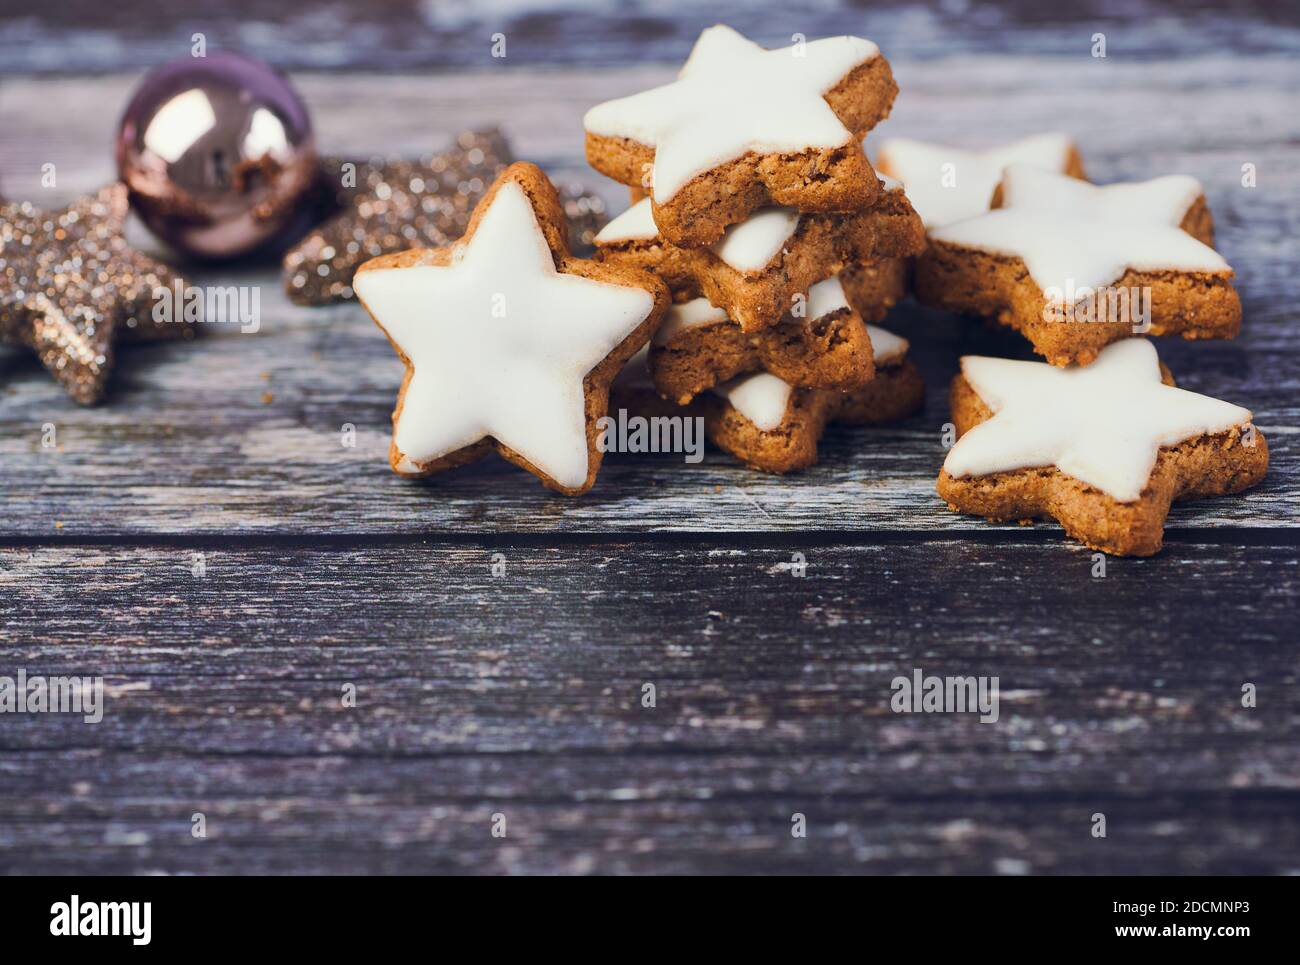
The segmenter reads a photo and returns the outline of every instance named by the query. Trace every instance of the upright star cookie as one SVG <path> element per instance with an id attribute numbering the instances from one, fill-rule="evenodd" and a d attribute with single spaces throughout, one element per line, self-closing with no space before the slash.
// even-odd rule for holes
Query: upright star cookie
<path id="1" fill-rule="evenodd" d="M 361 265 L 353 282 L 358 297 L 408 366 L 395 411 L 390 463 L 399 474 L 418 477 L 463 465 L 492 450 L 540 477 L 546 486 L 574 496 L 594 484 L 601 459 L 596 421 L 606 413 L 609 386 L 625 362 L 647 341 L 668 307 L 668 291 L 656 277 L 631 269 L 606 266 L 572 257 L 566 242 L 564 217 L 555 189 L 537 166 L 518 162 L 504 171 L 476 208 L 463 241 L 454 246 L 385 255 Z"/>
<path id="2" fill-rule="evenodd" d="M 1242 313 L 1229 265 L 1212 247 L 1213 225 L 1200 182 L 1181 175 L 1100 187 L 1022 164 L 1007 168 L 991 211 L 932 231 L 926 257 L 917 263 L 914 283 L 917 299 L 928 305 L 993 318 L 1021 332 L 1052 365 L 1089 364 L 1106 344 L 1139 334 L 1176 335 L 1191 339 L 1236 337 Z"/>
<path id="3" fill-rule="evenodd" d="M 1104 348 L 1090 367 L 1056 368 L 1043 363 L 965 356 L 951 389 L 952 415 L 960 437 L 949 453 L 937 482 L 938 493 L 953 509 L 1001 520 L 1055 516 L 1071 536 L 1094 548 L 1120 555 L 1152 555 L 1161 549 L 1164 522 L 1173 499 L 1238 492 L 1263 480 L 1268 464 L 1268 447 L 1247 409 L 1167 385 L 1153 345 L 1147 340 L 1129 339 Z"/>
<path id="4" fill-rule="evenodd" d="M 120 338 L 155 339 L 192 336 L 194 327 L 179 320 L 154 320 L 154 289 L 172 289 L 179 280 L 168 268 L 130 247 L 123 234 L 128 208 L 127 188 L 118 184 L 80 198 L 61 211 L 42 212 L 28 202 L 0 203 L 0 343 L 29 346 L 76 402 L 91 405 L 103 399 L 113 365 L 115 340 Z"/>
<path id="5" fill-rule="evenodd" d="M 1006 167 L 1013 164 L 1027 164 L 1049 171 L 1082 179 L 1084 175 L 1082 160 L 1072 140 L 1065 134 L 1050 133 L 1031 136 L 984 150 L 967 150 L 905 138 L 890 138 L 881 141 L 876 169 L 901 181 L 913 206 L 929 231 L 986 212 Z"/>
<path id="6" fill-rule="evenodd" d="M 654 219 L 668 240 L 688 248 L 716 242 L 727 225 L 741 221 L 755 208 L 773 203 L 807 211 L 853 211 L 872 205 L 880 193 L 880 185 L 860 145 L 862 137 L 888 114 L 897 90 L 888 64 L 872 42 L 847 35 L 802 43 L 778 50 L 767 50 L 722 24 L 703 30 L 676 82 L 598 105 L 586 113 L 587 158 L 595 169 L 626 185 L 652 187 Z"/>
<path id="7" fill-rule="evenodd" d="M 285 253 L 282 264 L 285 290 L 294 303 L 320 305 L 353 298 L 352 280 L 357 268 L 368 259 L 414 247 L 442 247 L 462 236 L 474 207 L 492 182 L 513 159 L 508 142 L 498 129 L 462 133 L 450 149 L 419 159 L 320 159 L 318 181 L 332 193 L 332 201 L 322 206 L 339 212 Z M 604 203 L 598 198 L 575 189 L 560 192 L 570 223 L 570 240 L 576 246 L 588 245 L 604 221 Z"/>

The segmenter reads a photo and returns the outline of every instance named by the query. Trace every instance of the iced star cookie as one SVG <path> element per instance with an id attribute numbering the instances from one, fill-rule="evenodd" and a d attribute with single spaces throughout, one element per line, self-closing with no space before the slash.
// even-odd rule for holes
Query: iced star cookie
<path id="1" fill-rule="evenodd" d="M 948 454 L 936 488 L 952 509 L 1000 520 L 1055 517 L 1068 534 L 1094 548 L 1118 555 L 1152 555 L 1161 549 L 1164 521 L 1174 499 L 1235 493 L 1262 481 L 1269 463 L 1265 437 L 1253 427 L 1250 410 L 1171 386 L 1150 341 L 1132 338 L 1106 347 L 1090 367 L 1057 368 L 1043 363 L 965 356 L 951 387 L 952 418 L 960 437 Z"/>
<path id="2" fill-rule="evenodd" d="M 797 388 L 767 372 L 743 376 L 713 388 L 697 398 L 687 411 L 702 414 L 708 439 L 753 469 L 782 474 L 807 467 L 817 462 L 817 445 L 827 425 L 832 422 L 856 425 L 880 423 L 900 419 L 918 410 L 923 401 L 924 389 L 919 372 L 907 357 L 907 341 L 873 325 L 868 327 L 874 351 L 875 379 L 860 388 L 845 392 L 832 389 Z"/>
<path id="3" fill-rule="evenodd" d="M 802 315 L 789 314 L 779 325 L 754 333 L 746 333 L 720 310 L 702 298 L 672 307 L 653 338 L 648 365 L 659 394 L 684 405 L 700 393 L 737 376 L 762 370 L 798 387 L 852 389 L 868 383 L 874 375 L 873 352 L 867 325 L 851 306 L 838 279 L 834 278 L 815 284 L 809 291 Z"/>
<path id="4" fill-rule="evenodd" d="M 1081 179 L 1084 175 L 1082 160 L 1073 142 L 1067 135 L 1051 133 L 1032 136 L 984 150 L 967 150 L 904 138 L 885 139 L 881 143 L 877 160 L 877 171 L 901 181 L 913 206 L 928 231 L 987 212 L 1005 167 L 1014 164 L 1027 164 L 1049 171 Z"/>
<path id="5" fill-rule="evenodd" d="M 1108 343 L 1141 334 L 1178 335 L 1188 339 L 1236 337 L 1242 312 L 1228 263 L 1213 248 L 1213 223 L 1200 183 L 1189 176 L 1171 176 L 1101 187 L 1025 165 L 1013 165 L 1006 170 L 990 212 L 931 231 L 926 256 L 915 265 L 914 291 L 919 301 L 932 306 L 992 318 L 1022 333 L 1052 365 L 1089 364 Z"/>
<path id="6" fill-rule="evenodd" d="M 548 487 L 573 496 L 593 485 L 601 460 L 596 422 L 606 411 L 610 384 L 628 359 L 647 342 L 669 304 L 668 291 L 656 277 L 627 267 L 603 265 L 572 257 L 567 247 L 565 218 L 554 187 L 536 165 L 516 162 L 504 171 L 479 203 L 459 244 L 436 249 L 415 249 L 370 260 L 358 268 L 352 288 L 408 366 L 395 409 L 390 463 L 397 473 L 417 478 L 471 462 L 492 450 L 539 477 Z"/>
<path id="7" fill-rule="evenodd" d="M 806 42 L 770 51 L 719 24 L 702 32 L 675 82 L 595 106 L 584 116 L 587 160 L 596 170 L 626 185 L 647 187 L 652 190 L 653 216 L 666 239 L 686 248 L 715 243 L 725 229 L 763 205 L 778 204 L 804 211 L 855 211 L 874 204 L 882 188 L 861 147 L 861 138 L 888 114 L 897 90 L 887 61 L 872 42 L 847 35 Z"/>
<path id="8" fill-rule="evenodd" d="M 898 183 L 891 181 L 876 207 L 849 214 L 808 214 L 781 207 L 766 207 L 726 230 L 720 241 L 706 248 L 686 249 L 671 244 L 659 234 L 647 199 L 637 202 L 598 233 L 595 240 L 598 260 L 632 265 L 659 273 L 680 301 L 703 295 L 748 333 L 780 323 L 799 295 L 853 263 L 902 258 L 924 249 L 924 228 Z M 879 301 L 871 293 L 876 290 L 858 286 L 861 307 L 880 318 L 877 308 L 892 291 L 883 290 Z"/>

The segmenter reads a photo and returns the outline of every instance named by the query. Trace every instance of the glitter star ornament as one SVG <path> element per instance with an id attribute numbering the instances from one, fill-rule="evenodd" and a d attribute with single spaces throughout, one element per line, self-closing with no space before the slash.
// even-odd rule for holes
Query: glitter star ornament
<path id="1" fill-rule="evenodd" d="M 123 338 L 145 340 L 193 336 L 193 325 L 154 318 L 154 290 L 174 287 L 179 280 L 167 267 L 130 247 L 123 234 L 128 208 L 127 188 L 119 183 L 78 199 L 62 211 L 43 211 L 28 202 L 0 202 L 0 343 L 29 346 L 76 402 L 89 405 L 103 399 L 113 364 L 115 341 Z"/>
<path id="2" fill-rule="evenodd" d="M 343 210 L 302 240 L 283 259 L 284 286 L 291 300 L 302 305 L 319 305 L 355 298 L 351 282 L 358 266 L 372 258 L 413 248 L 442 247 L 457 240 L 465 231 L 474 207 L 498 175 L 513 159 L 509 144 L 498 129 L 462 133 L 450 149 L 418 160 L 376 158 L 369 160 L 321 159 L 320 183 L 333 186 L 335 207 Z M 574 190 L 561 190 L 561 199 L 570 227 L 570 245 L 575 249 L 586 248 L 604 223 L 605 207 L 599 198 Z"/>

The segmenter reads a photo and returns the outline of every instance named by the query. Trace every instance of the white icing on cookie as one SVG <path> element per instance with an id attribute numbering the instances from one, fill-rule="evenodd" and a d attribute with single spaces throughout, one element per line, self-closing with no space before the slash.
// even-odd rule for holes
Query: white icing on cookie
<path id="1" fill-rule="evenodd" d="M 893 333 L 873 325 L 866 325 L 873 349 L 873 361 L 877 366 L 891 364 L 901 359 L 906 353 L 909 347 L 909 341 Z"/>
<path id="2" fill-rule="evenodd" d="M 594 239 L 596 245 L 606 245 L 629 241 L 650 241 L 659 238 L 659 230 L 653 219 L 651 202 L 649 198 L 645 198 L 631 206 L 624 212 L 604 226 Z"/>
<path id="3" fill-rule="evenodd" d="M 408 472 L 490 436 L 525 456 L 532 464 L 564 487 L 580 487 L 589 475 L 583 378 L 647 318 L 655 301 L 646 290 L 558 273 L 528 197 L 518 185 L 509 181 L 499 189 L 469 242 L 458 246 L 449 267 L 419 266 L 360 272 L 352 286 L 373 316 L 414 367 L 394 429 L 394 443 L 404 457 L 399 468 Z"/>
<path id="4" fill-rule="evenodd" d="M 903 182 L 891 176 L 877 172 L 878 178 L 882 184 L 883 188 L 886 193 L 904 190 Z"/>
<path id="5" fill-rule="evenodd" d="M 823 98 L 853 69 L 880 54 L 872 42 L 851 36 L 827 38 L 769 52 L 728 27 L 719 24 L 703 31 L 675 82 L 631 96 L 601 103 L 586 113 L 585 130 L 595 136 L 626 138 L 654 148 L 653 192 L 656 203 L 665 204 L 692 178 L 751 152 L 776 153 L 831 149 L 845 145 L 853 138 Z"/>
<path id="6" fill-rule="evenodd" d="M 712 246 L 711 251 L 727 265 L 747 276 L 761 274 L 783 250 L 798 227 L 803 214 L 791 208 L 771 206 L 758 209 L 745 220 L 726 229 L 721 240 Z M 660 241 L 659 230 L 653 219 L 651 200 L 646 198 L 637 202 L 607 224 L 595 237 L 594 242 L 598 246 L 637 241 Z M 902 190 L 901 182 L 881 176 L 886 192 Z"/>
<path id="7" fill-rule="evenodd" d="M 664 345 L 684 331 L 698 327 L 720 324 L 732 324 L 725 310 L 712 305 L 707 299 L 701 297 L 670 307 L 664 322 L 657 331 L 653 340 L 656 345 Z M 831 278 L 813 285 L 807 296 L 806 313 L 803 318 L 813 320 L 836 311 L 850 307 L 838 278 Z"/>
<path id="8" fill-rule="evenodd" d="M 909 199 L 928 230 L 978 215 L 988 210 L 995 189 L 1007 165 L 1022 163 L 1064 174 L 1074 142 L 1065 134 L 1041 134 L 985 150 L 971 151 L 904 138 L 885 139 L 881 144 L 877 162 L 903 181 Z"/>
<path id="9" fill-rule="evenodd" d="M 1009 166 L 1004 177 L 1004 207 L 932 232 L 931 238 L 970 248 L 1023 259 L 1034 282 L 1045 291 L 1052 290 L 1066 306 L 1087 298 L 1090 291 L 1116 281 L 1129 269 L 1140 272 L 1165 270 L 1231 275 L 1231 268 L 1219 254 L 1178 227 L 1193 202 L 1204 193 L 1198 180 L 1187 176 L 1167 176 L 1144 182 L 1123 183 L 1100 187 L 1023 165 Z"/>
<path id="10" fill-rule="evenodd" d="M 806 318 L 812 320 L 842 309 L 850 307 L 838 277 L 833 277 L 814 284 L 807 293 Z"/>
<path id="11" fill-rule="evenodd" d="M 703 326 L 730 323 L 725 311 L 712 305 L 706 298 L 697 298 L 687 302 L 671 306 L 663 323 L 654 336 L 655 345 L 663 345 L 684 331 Z"/>
<path id="12" fill-rule="evenodd" d="M 712 250 L 724 263 L 746 275 L 760 274 L 784 248 L 797 229 L 801 216 L 799 212 L 786 207 L 767 207 L 758 210 L 743 222 L 730 226 Z"/>
<path id="13" fill-rule="evenodd" d="M 1137 501 L 1148 480 L 1161 447 L 1173 446 L 1201 435 L 1223 432 L 1252 421 L 1250 410 L 1162 383 L 1158 357 L 1150 341 L 1128 338 L 1105 347 L 1090 366 L 1062 368 L 1043 363 L 970 356 L 960 360 L 963 377 L 995 415 L 963 435 L 949 452 L 943 468 L 954 477 L 963 478 L 1019 469 L 1054 466 L 1066 474 L 1096 488 L 1120 502 Z"/>
<path id="14" fill-rule="evenodd" d="M 723 262 L 746 275 L 761 273 L 782 250 L 797 228 L 801 215 L 795 210 L 782 207 L 766 207 L 758 210 L 743 222 L 730 226 L 712 250 Z M 651 200 L 647 198 L 638 202 L 607 224 L 594 238 L 596 245 L 609 245 L 631 241 L 658 241 L 661 235 L 653 219 Z"/>
<path id="15" fill-rule="evenodd" d="M 710 391 L 724 398 L 743 416 L 763 432 L 775 430 L 783 423 L 793 389 L 790 384 L 770 373 L 763 372 L 739 377 L 714 387 Z"/>

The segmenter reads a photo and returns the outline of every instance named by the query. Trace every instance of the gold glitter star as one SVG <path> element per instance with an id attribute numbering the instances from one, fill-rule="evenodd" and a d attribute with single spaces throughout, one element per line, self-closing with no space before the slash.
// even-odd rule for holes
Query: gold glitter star
<path id="1" fill-rule="evenodd" d="M 148 339 L 192 336 L 193 326 L 153 320 L 154 289 L 173 286 L 177 277 L 166 267 L 130 247 L 122 234 L 129 205 L 126 187 L 117 184 L 78 199 L 61 211 L 43 212 L 28 202 L 0 203 L 0 343 L 29 346 L 77 403 L 91 404 L 102 400 L 113 363 L 115 340 L 122 338 Z"/>
<path id="2" fill-rule="evenodd" d="M 307 306 L 354 298 L 351 282 L 357 268 L 372 257 L 413 248 L 443 247 L 463 235 L 476 203 L 513 157 L 506 139 L 498 130 L 462 133 L 450 150 L 417 160 L 375 158 L 368 161 L 348 161 L 338 158 L 323 158 L 320 163 L 320 181 L 337 186 L 335 201 L 343 212 L 315 230 L 287 253 L 283 260 L 285 290 L 293 301 Z M 572 245 L 576 251 L 588 246 L 605 220 L 605 206 L 599 198 L 571 189 L 560 193 L 569 220 Z"/>

